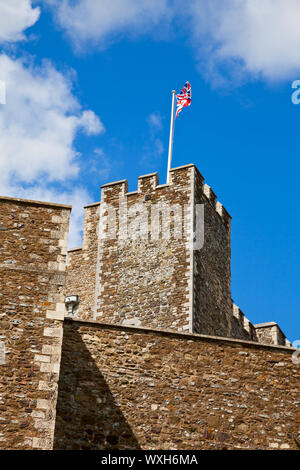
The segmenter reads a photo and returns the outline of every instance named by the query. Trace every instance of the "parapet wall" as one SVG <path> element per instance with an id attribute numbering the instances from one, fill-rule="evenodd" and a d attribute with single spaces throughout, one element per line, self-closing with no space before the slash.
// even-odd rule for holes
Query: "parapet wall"
<path id="1" fill-rule="evenodd" d="M 299 403 L 299 367 L 292 362 L 292 349 L 283 347 L 263 346 L 258 343 L 195 335 L 78 321 L 64 321 L 64 339 L 60 375 L 54 448 L 95 450 L 106 449 L 190 449 L 297 449 L 296 442 L 300 424 Z"/>
<path id="2" fill-rule="evenodd" d="M 291 344 L 286 337 L 278 325 L 274 321 L 266 323 L 254 325 L 254 328 L 259 342 L 266 344 L 277 344 L 282 345 L 291 346 Z"/>
<path id="3" fill-rule="evenodd" d="M 55 420 L 58 375 L 59 373 L 64 316 L 65 312 L 65 274 L 70 207 L 54 204 L 0 197 L 0 339 L 5 353 L 0 365 L 1 380 L 0 385 L 0 408 L 1 412 L 0 431 L 0 449 L 17 449 L 22 450 L 35 448 L 52 449 Z"/>
<path id="4" fill-rule="evenodd" d="M 247 340 L 252 341 L 258 341 L 258 337 L 256 333 L 255 327 L 253 325 L 246 317 L 239 307 L 233 303 L 232 309 L 231 326 L 231 338 L 238 338 Z M 282 344 L 278 342 L 271 343 L 271 342 L 267 344 L 281 345 L 285 345 L 285 343 Z"/>

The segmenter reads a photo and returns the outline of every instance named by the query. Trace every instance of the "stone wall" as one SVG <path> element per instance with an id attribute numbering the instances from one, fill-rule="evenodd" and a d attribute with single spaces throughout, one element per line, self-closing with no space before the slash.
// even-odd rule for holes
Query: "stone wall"
<path id="1" fill-rule="evenodd" d="M 152 222 L 151 215 L 151 208 L 161 203 L 179 206 L 181 211 L 180 220 L 183 230 L 184 206 L 190 204 L 190 167 L 172 171 L 172 186 L 158 184 L 157 174 L 147 175 L 139 178 L 138 191 L 127 193 L 127 181 L 123 181 L 104 185 L 101 194 L 101 205 L 97 204 L 85 208 L 84 238 L 82 250 L 76 250 L 69 252 L 67 293 L 73 293 L 80 296 L 80 304 L 75 314 L 76 318 L 89 319 L 97 319 L 113 323 L 124 323 L 177 329 L 181 330 L 190 328 L 190 257 L 188 252 L 185 233 L 179 240 L 174 238 L 174 212 L 170 213 L 171 240 L 159 239 L 152 240 L 150 232 Z M 134 219 L 140 221 L 142 225 L 145 220 L 145 213 L 142 221 L 135 209 L 140 202 L 147 213 L 149 233 L 145 240 L 140 232 L 140 226 L 136 227 L 137 239 L 132 239 Z M 108 233 L 106 203 L 115 209 L 117 237 L 103 238 L 104 232 Z M 125 229 L 122 224 L 124 220 L 124 200 L 128 217 Z M 120 211 L 120 196 L 123 205 Z"/>
<path id="2" fill-rule="evenodd" d="M 289 344 L 280 329 L 256 329 L 231 299 L 231 217 L 193 164 L 170 170 L 170 184 L 159 185 L 157 173 L 141 176 L 138 181 L 138 190 L 128 193 L 126 180 L 106 184 L 102 186 L 100 202 L 85 207 L 83 246 L 69 251 L 67 293 L 80 295 L 80 303 L 75 309 L 75 318 L 135 326 L 185 331 L 283 345 Z M 170 210 L 169 215 L 158 211 L 167 205 Z M 159 235 L 153 238 L 153 227 L 156 223 Z M 165 236 L 169 226 L 171 230 L 169 239 Z"/>
<path id="3" fill-rule="evenodd" d="M 60 362 L 64 312 L 65 262 L 67 251 L 67 241 L 69 222 L 70 206 L 43 203 L 0 197 L 0 339 L 4 352 L 0 366 L 0 449 L 27 449 L 36 448 L 51 449 L 53 445 L 53 438 L 57 392 L 57 385 Z"/>
<path id="4" fill-rule="evenodd" d="M 196 335 L 154 331 L 138 328 L 108 325 L 78 321 L 66 321 L 64 325 L 64 339 L 60 374 L 54 449 L 241 449 L 297 449 L 295 439 L 300 427 L 299 398 L 299 367 L 291 361 L 292 349 L 283 347 L 265 346 L 256 343 Z"/>
<path id="5" fill-rule="evenodd" d="M 230 252 L 230 217 L 209 188 L 203 185 L 203 178 L 193 164 L 170 170 L 170 184 L 159 185 L 157 173 L 141 176 L 138 181 L 138 190 L 128 193 L 126 180 L 107 184 L 102 187 L 101 202 L 85 207 L 85 215 L 83 248 L 69 251 L 67 294 L 78 294 L 81 302 L 75 312 L 75 318 L 104 321 L 109 323 L 169 329 L 179 331 L 190 331 L 227 336 L 231 335 Z M 192 234 L 196 227 L 196 203 L 204 207 L 204 244 L 192 249 Z M 153 236 L 153 228 L 156 223 L 158 230 L 158 237 Z M 170 214 L 158 212 L 168 206 Z M 168 227 L 170 227 L 170 238 L 165 237 Z M 115 228 L 110 226 L 111 219 L 115 224 Z"/>
<path id="6" fill-rule="evenodd" d="M 76 248 L 68 252 L 68 257 L 67 270 L 68 274 L 67 278 L 66 295 L 75 294 L 80 296 L 80 304 L 75 308 L 74 312 L 75 316 L 84 319 L 94 319 L 95 305 L 96 274 L 98 243 L 98 231 L 99 223 L 100 203 L 96 203 L 85 207 L 84 221 L 83 242 L 82 248 Z"/>
<path id="7" fill-rule="evenodd" d="M 256 334 L 258 338 L 258 341 L 267 344 L 290 345 L 284 334 L 278 325 L 274 322 L 267 322 L 269 323 L 258 324 L 254 326 L 255 328 Z"/>
<path id="8" fill-rule="evenodd" d="M 108 204 L 115 209 L 117 228 L 116 238 L 112 237 L 106 222 L 108 215 L 105 205 L 101 206 L 103 215 L 101 233 L 110 236 L 99 241 L 97 283 L 98 288 L 96 310 L 96 317 L 101 321 L 113 323 L 139 325 L 151 327 L 175 329 L 181 331 L 189 328 L 190 314 L 189 292 L 190 260 L 187 244 L 187 237 L 183 230 L 177 240 L 172 229 L 175 224 L 175 212 L 170 212 L 170 224 L 171 230 L 170 239 L 165 238 L 164 227 L 154 240 L 152 230 L 154 219 L 153 210 L 163 203 L 169 208 L 177 207 L 179 211 L 179 220 L 183 229 L 184 209 L 190 202 L 190 168 L 183 168 L 172 172 L 171 185 L 158 186 L 158 174 L 145 175 L 139 178 L 138 191 L 127 193 L 127 182 L 105 185 L 102 189 L 101 204 Z M 120 197 L 122 197 L 124 205 L 120 210 Z M 161 229 L 159 218 L 157 228 Z"/>
<path id="9" fill-rule="evenodd" d="M 194 196 L 195 204 L 204 204 L 204 244 L 202 248 L 194 251 L 194 272 L 193 276 L 194 292 L 194 326 L 193 331 L 197 333 L 222 336 L 227 337 L 231 336 L 231 320 L 232 312 L 231 289 L 231 218 L 223 206 L 218 202 L 215 194 L 208 185 L 203 185 L 203 179 L 199 172 L 195 168 Z"/>

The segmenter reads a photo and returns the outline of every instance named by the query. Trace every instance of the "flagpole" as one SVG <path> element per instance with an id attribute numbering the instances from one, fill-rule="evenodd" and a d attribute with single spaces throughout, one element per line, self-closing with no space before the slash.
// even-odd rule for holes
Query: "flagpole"
<path id="1" fill-rule="evenodd" d="M 174 133 L 174 116 L 175 100 L 175 96 L 176 92 L 174 89 L 172 92 L 172 105 L 171 114 L 170 133 L 169 143 L 168 160 L 167 179 L 167 184 L 169 184 L 170 178 L 170 173 L 172 158 L 173 147 Z"/>

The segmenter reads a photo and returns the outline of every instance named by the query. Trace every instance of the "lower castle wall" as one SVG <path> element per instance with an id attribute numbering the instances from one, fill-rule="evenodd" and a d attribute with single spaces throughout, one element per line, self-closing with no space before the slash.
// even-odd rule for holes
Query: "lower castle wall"
<path id="1" fill-rule="evenodd" d="M 64 321 L 64 337 L 58 395 L 54 448 L 59 449 L 224 449 L 297 449 L 294 439 L 299 432 L 300 423 L 299 402 L 299 367 L 291 361 L 292 350 L 246 342 L 209 337 L 76 321 Z"/>

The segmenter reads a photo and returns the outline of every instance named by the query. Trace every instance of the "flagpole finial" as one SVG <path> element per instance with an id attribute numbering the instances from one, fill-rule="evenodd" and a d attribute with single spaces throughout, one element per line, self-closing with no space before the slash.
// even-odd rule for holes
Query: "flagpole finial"
<path id="1" fill-rule="evenodd" d="M 172 93 L 175 94 L 177 92 L 174 90 L 172 90 Z"/>

